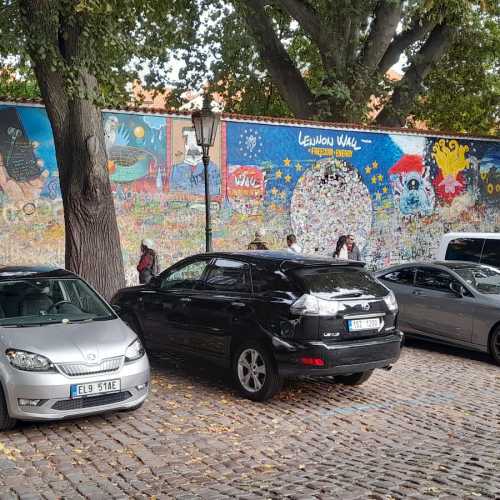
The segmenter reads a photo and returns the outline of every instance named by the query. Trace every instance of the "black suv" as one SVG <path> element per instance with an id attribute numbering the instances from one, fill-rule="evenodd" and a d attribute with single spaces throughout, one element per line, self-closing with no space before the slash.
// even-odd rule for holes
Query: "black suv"
<path id="1" fill-rule="evenodd" d="M 363 269 L 363 263 L 306 257 L 286 252 L 256 251 L 199 254 L 185 259 L 167 269 L 147 285 L 123 289 L 111 300 L 123 318 L 143 340 L 149 352 L 174 351 L 192 354 L 220 363 L 231 369 L 239 389 L 248 398 L 261 401 L 270 398 L 279 391 L 283 377 L 296 376 L 331 377 L 342 384 L 357 385 L 367 380 L 375 368 L 387 368 L 398 359 L 403 335 L 397 328 L 397 304 L 393 293 Z"/>

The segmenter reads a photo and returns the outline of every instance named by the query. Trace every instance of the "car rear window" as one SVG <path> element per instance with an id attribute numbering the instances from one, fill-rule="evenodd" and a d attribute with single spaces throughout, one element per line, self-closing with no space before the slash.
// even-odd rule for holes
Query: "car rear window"
<path id="1" fill-rule="evenodd" d="M 309 293 L 327 298 L 343 298 L 363 296 L 371 296 L 380 297 L 388 294 L 387 289 L 375 278 L 368 273 L 357 268 L 345 267 L 332 267 L 320 268 L 317 267 L 313 268 L 306 268 L 292 271 L 295 276 Z"/>
<path id="2" fill-rule="evenodd" d="M 484 239 L 478 238 L 458 238 L 449 242 L 446 252 L 445 259 L 448 260 L 455 260 L 475 262 L 480 262 Z"/>

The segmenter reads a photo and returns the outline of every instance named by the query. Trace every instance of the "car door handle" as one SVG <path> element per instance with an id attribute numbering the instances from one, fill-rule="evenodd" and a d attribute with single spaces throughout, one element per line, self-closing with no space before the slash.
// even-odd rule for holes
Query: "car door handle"
<path id="1" fill-rule="evenodd" d="M 191 302 L 191 298 L 185 297 L 179 299 L 181 300 L 179 301 L 187 303 Z"/>
<path id="2" fill-rule="evenodd" d="M 415 291 L 412 292 L 412 294 L 418 296 L 422 296 L 423 294 L 423 292 L 415 290 Z"/>
<path id="3" fill-rule="evenodd" d="M 239 308 L 243 308 L 247 305 L 241 302 L 233 302 L 232 301 L 231 306 Z"/>

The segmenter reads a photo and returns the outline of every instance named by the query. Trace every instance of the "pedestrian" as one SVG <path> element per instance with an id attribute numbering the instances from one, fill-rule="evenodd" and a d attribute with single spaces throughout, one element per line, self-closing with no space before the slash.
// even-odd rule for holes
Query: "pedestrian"
<path id="1" fill-rule="evenodd" d="M 141 255 L 137 269 L 139 273 L 139 280 L 140 284 L 148 284 L 154 276 L 159 275 L 159 264 L 157 255 L 153 248 L 153 242 L 148 239 L 144 239 L 141 243 Z"/>
<path id="2" fill-rule="evenodd" d="M 255 235 L 253 240 L 252 240 L 248 246 L 249 251 L 250 250 L 267 250 L 269 249 L 266 242 L 264 240 L 264 233 L 261 229 L 255 232 Z"/>
<path id="3" fill-rule="evenodd" d="M 288 234 L 286 238 L 288 248 L 287 251 L 291 253 L 295 253 L 300 254 L 302 253 L 302 248 L 298 245 L 296 236 L 293 234 Z"/>
<path id="4" fill-rule="evenodd" d="M 350 233 L 347 237 L 347 240 L 346 245 L 347 243 L 348 259 L 351 260 L 360 261 L 362 260 L 360 251 L 357 245 L 356 245 L 354 236 Z"/>
<path id="5" fill-rule="evenodd" d="M 346 235 L 341 235 L 338 239 L 333 257 L 336 259 L 343 260 L 347 260 L 348 258 L 347 237 Z"/>

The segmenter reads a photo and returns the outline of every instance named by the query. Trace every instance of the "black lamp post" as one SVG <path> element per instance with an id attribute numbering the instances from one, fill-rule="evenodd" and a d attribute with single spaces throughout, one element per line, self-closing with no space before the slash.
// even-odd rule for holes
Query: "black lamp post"
<path id="1" fill-rule="evenodd" d="M 209 148 L 214 144 L 220 119 L 220 115 L 211 111 L 208 97 L 205 93 L 202 109 L 192 112 L 192 121 L 195 131 L 197 143 L 202 149 L 202 158 L 204 167 L 205 195 L 206 226 L 205 230 L 206 236 L 206 252 L 212 252 L 212 234 L 210 210 L 209 175 Z"/>

